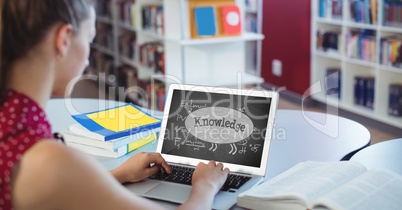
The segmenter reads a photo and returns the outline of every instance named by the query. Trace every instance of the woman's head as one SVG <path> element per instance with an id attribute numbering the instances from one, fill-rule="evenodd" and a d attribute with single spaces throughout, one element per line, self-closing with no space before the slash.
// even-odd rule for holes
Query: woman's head
<path id="1" fill-rule="evenodd" d="M 65 65 L 57 65 L 61 67 L 65 66 L 65 69 L 60 69 L 60 71 L 78 71 L 69 68 L 82 68 L 78 60 L 73 66 L 71 61 L 75 53 L 70 53 L 66 48 L 74 48 L 83 51 L 77 55 L 76 59 L 83 59 L 87 62 L 87 58 L 89 51 L 89 43 L 93 35 L 87 35 L 81 33 L 89 33 L 88 26 L 92 30 L 95 16 L 93 9 L 92 0 L 0 0 L 0 11 L 1 15 L 0 26 L 0 46 L 1 50 L 0 65 L 0 89 L 1 93 L 5 89 L 10 66 L 16 61 L 24 57 L 39 45 L 40 45 L 52 29 L 55 34 L 54 50 L 58 61 Z M 77 46 L 77 44 L 84 44 L 86 41 L 85 46 Z M 63 74 L 68 74 L 68 72 L 63 72 Z M 67 36 L 70 40 L 65 39 Z"/>

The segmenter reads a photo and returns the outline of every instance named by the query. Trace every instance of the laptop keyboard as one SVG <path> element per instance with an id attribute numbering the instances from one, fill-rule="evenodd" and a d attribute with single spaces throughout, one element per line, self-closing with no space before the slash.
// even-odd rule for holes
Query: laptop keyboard
<path id="1" fill-rule="evenodd" d="M 161 180 L 165 181 L 183 184 L 190 185 L 191 185 L 191 181 L 193 172 L 195 168 L 188 167 L 175 165 L 170 165 L 172 172 L 171 174 L 167 174 L 164 170 L 160 170 L 149 178 L 152 179 Z M 223 191 L 236 192 L 232 190 L 229 189 L 238 189 L 249 180 L 252 178 L 249 176 L 245 176 L 233 174 L 229 174 L 227 179 L 224 184 L 221 188 L 220 190 Z"/>

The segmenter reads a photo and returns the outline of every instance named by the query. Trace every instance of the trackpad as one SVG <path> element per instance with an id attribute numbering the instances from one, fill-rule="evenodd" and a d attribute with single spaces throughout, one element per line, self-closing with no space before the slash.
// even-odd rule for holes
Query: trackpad
<path id="1" fill-rule="evenodd" d="M 145 193 L 145 197 L 149 197 L 164 200 L 178 203 L 182 203 L 187 200 L 191 192 L 191 186 L 185 185 L 180 185 L 172 183 L 167 183 L 163 182 L 161 183 Z"/>

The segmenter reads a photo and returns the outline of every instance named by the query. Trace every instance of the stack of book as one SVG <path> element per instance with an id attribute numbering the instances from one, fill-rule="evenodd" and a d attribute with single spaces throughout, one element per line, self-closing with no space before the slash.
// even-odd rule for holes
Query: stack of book
<path id="1" fill-rule="evenodd" d="M 74 148 L 89 154 L 113 158 L 118 158 L 126 154 L 151 142 L 155 141 L 157 137 L 157 133 L 160 129 L 160 120 L 143 111 L 142 109 L 132 104 L 126 104 L 126 105 L 105 110 L 72 116 L 78 123 L 70 126 L 68 130 L 61 132 L 62 135 L 67 146 Z"/>

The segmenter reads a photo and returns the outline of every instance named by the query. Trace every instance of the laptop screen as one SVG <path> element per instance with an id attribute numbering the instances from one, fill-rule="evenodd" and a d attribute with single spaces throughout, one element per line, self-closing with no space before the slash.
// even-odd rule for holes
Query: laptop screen
<path id="1" fill-rule="evenodd" d="M 266 128 L 268 123 L 271 98 L 265 97 L 216 93 L 175 89 L 172 95 L 170 105 L 169 114 L 166 125 L 161 153 L 164 154 L 192 158 L 217 161 L 252 167 L 260 167 L 263 153 L 264 143 L 270 143 L 265 141 L 266 132 L 272 132 Z"/>

